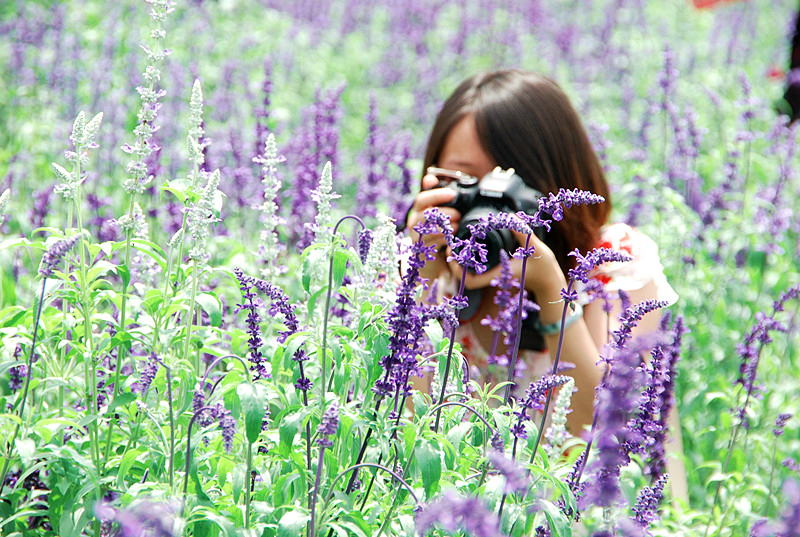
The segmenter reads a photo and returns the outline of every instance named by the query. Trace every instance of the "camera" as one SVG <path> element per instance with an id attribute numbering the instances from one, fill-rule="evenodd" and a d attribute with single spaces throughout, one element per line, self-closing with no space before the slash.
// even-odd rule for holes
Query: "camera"
<path id="1" fill-rule="evenodd" d="M 454 189 L 457 194 L 452 201 L 442 205 L 455 208 L 462 216 L 455 236 L 461 239 L 466 239 L 471 235 L 469 225 L 474 224 L 491 213 L 503 212 L 512 214 L 521 211 L 531 214 L 538 209 L 538 201 L 543 195 L 538 191 L 525 184 L 521 177 L 515 173 L 513 167 L 506 170 L 497 167 L 481 179 L 458 172 L 436 168 L 429 168 L 428 173 L 439 177 L 439 187 Z M 481 242 L 487 247 L 487 270 L 500 264 L 500 251 L 504 248 L 510 255 L 520 246 L 509 229 L 493 230 L 489 229 Z M 543 238 L 544 228 L 537 228 L 536 233 L 539 238 Z"/>

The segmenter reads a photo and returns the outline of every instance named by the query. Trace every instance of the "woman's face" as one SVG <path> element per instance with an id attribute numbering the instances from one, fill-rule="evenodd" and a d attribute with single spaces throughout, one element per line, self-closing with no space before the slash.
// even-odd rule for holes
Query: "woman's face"
<path id="1" fill-rule="evenodd" d="M 473 115 L 470 114 L 461 119 L 453 128 L 448 135 L 436 165 L 441 168 L 460 171 L 479 178 L 483 177 L 494 169 L 496 165 L 492 157 L 485 152 L 478 138 Z"/>

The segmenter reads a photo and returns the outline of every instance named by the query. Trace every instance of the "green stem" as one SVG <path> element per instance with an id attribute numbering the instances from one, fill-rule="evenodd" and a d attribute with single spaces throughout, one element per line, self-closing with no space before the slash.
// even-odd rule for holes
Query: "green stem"
<path id="1" fill-rule="evenodd" d="M 247 484 L 245 492 L 245 529 L 249 530 L 250 526 L 251 508 L 251 495 L 252 479 L 251 475 L 252 471 L 252 443 L 248 442 L 247 445 L 247 471 L 246 476 Z M 313 510 L 312 512 L 312 521 L 313 519 Z"/>
<path id="2" fill-rule="evenodd" d="M 198 264 L 196 258 L 193 262 L 193 272 L 192 276 L 193 280 L 192 285 L 192 290 L 190 302 L 186 317 L 185 334 L 185 340 L 183 358 L 188 361 L 189 357 L 189 350 L 191 337 L 192 321 L 193 320 L 198 282 L 198 275 L 197 277 Z M 200 365 L 198 360 L 194 358 L 193 363 L 196 376 L 199 377 L 200 373 Z"/>
<path id="3" fill-rule="evenodd" d="M 33 373 L 32 367 L 39 321 L 43 304 L 46 284 L 46 278 L 43 278 L 41 291 L 34 322 L 34 329 L 32 337 L 31 349 L 28 360 L 27 366 L 28 370 L 25 383 L 19 414 L 20 421 L 16 425 L 14 432 L 9 443 L 9 451 L 3 466 L 2 472 L 0 472 L 0 489 L 3 485 L 11 458 L 11 453 L 22 422 L 31 380 Z"/>

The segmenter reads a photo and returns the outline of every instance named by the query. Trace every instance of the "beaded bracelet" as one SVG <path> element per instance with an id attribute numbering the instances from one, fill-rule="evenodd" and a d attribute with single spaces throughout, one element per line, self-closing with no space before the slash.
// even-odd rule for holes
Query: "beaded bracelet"
<path id="1" fill-rule="evenodd" d="M 543 335 L 551 335 L 560 333 L 561 329 L 561 322 L 560 320 L 553 323 L 543 324 L 537 319 L 534 327 Z M 583 309 L 581 305 L 575 302 L 575 309 L 566 318 L 564 322 L 564 330 L 566 330 L 569 326 L 583 316 Z"/>

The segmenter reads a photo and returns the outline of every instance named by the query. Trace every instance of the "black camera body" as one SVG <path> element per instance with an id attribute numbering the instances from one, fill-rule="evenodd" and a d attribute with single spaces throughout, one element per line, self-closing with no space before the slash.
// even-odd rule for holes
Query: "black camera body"
<path id="1" fill-rule="evenodd" d="M 477 222 L 491 213 L 503 212 L 512 214 L 521 211 L 532 214 L 538 209 L 538 200 L 544 196 L 540 192 L 525 184 L 521 177 L 514 172 L 513 168 L 504 171 L 498 167 L 474 184 L 464 185 L 454 181 L 441 186 L 457 191 L 453 201 L 442 205 L 455 208 L 462 216 L 455 236 L 464 240 L 471 235 L 468 226 Z M 502 248 L 511 254 L 520 246 L 509 229 L 500 230 L 488 230 L 485 239 L 480 241 L 487 247 L 487 270 L 500 264 L 500 252 Z M 537 228 L 536 233 L 539 238 L 543 239 L 544 228 Z"/>

